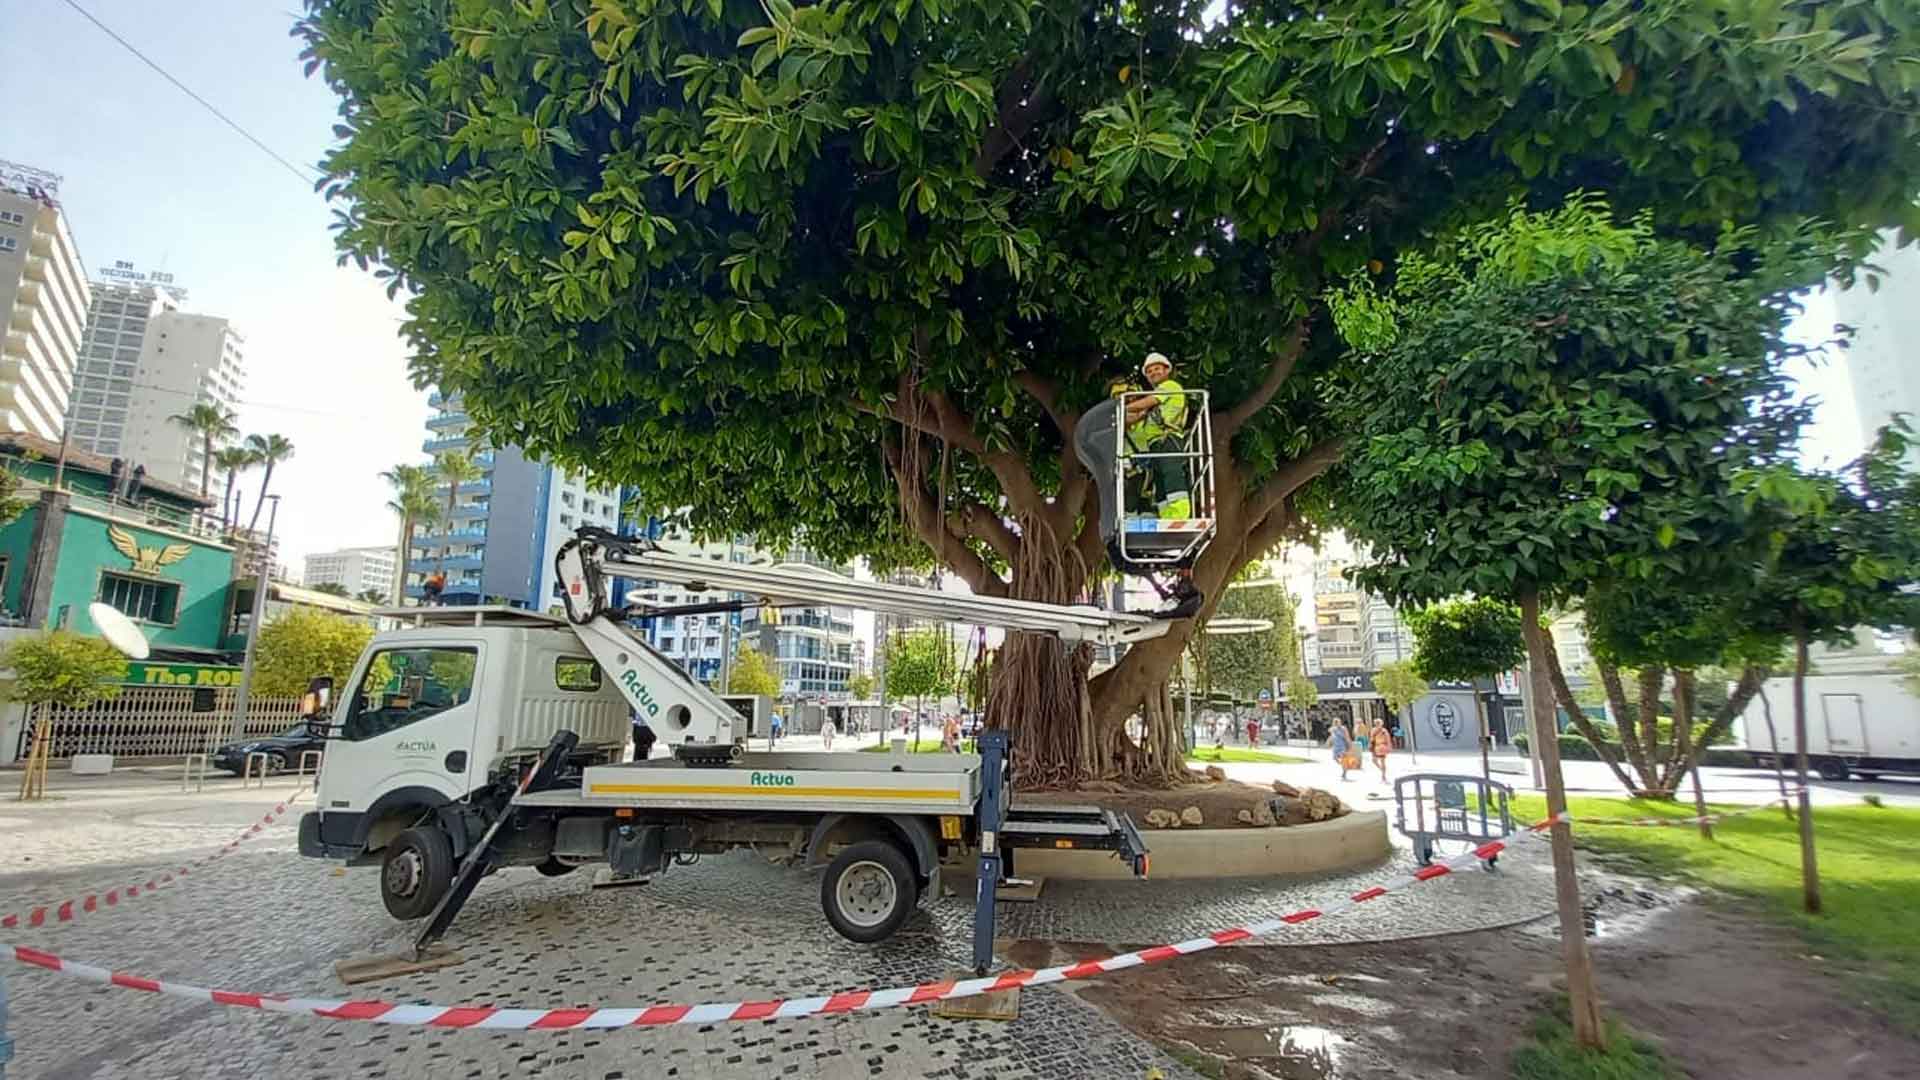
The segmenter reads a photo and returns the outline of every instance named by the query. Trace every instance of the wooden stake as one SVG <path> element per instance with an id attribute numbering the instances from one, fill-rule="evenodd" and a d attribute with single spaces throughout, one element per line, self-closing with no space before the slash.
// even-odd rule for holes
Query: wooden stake
<path id="1" fill-rule="evenodd" d="M 1794 728 L 1797 751 L 1799 826 L 1803 875 L 1803 899 L 1805 912 L 1818 915 L 1823 910 L 1815 847 L 1809 788 L 1805 680 L 1809 666 L 1808 643 L 1805 633 L 1795 633 Z"/>
<path id="2" fill-rule="evenodd" d="M 1576 872 L 1570 827 L 1564 821 L 1553 826 L 1550 834 L 1558 913 L 1574 1035 L 1580 1045 L 1593 1048 L 1603 1046 L 1604 1033 L 1585 933 L 1584 915 Z M 1549 813 L 1557 816 L 1566 812 L 1567 804 L 1553 713 L 1555 701 L 1547 668 L 1547 647 L 1540 621 L 1539 593 L 1530 591 L 1520 597 L 1523 631 L 1529 654 L 1530 692 L 1529 705 L 1536 759 L 1542 771 Z"/>

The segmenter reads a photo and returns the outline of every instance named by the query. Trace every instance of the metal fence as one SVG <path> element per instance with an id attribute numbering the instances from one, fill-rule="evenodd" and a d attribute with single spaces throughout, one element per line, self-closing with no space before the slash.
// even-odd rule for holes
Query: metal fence
<path id="1" fill-rule="evenodd" d="M 78 710 L 44 703 L 31 709 L 14 750 L 14 760 L 24 759 L 41 720 L 51 720 L 51 759 L 68 759 L 77 754 L 113 754 L 117 759 L 170 758 L 206 753 L 229 740 L 237 690 L 227 688 L 215 690 L 213 711 L 194 711 L 194 687 L 126 687 L 118 698 Z M 244 737 L 255 738 L 282 733 L 300 722 L 299 698 L 251 698 Z"/>

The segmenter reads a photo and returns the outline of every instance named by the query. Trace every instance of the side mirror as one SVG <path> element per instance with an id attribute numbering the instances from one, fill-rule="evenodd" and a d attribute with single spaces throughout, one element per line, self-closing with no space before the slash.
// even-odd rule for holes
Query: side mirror
<path id="1" fill-rule="evenodd" d="M 307 690 L 302 696 L 300 705 L 301 713 L 306 720 L 306 727 L 309 734 L 319 738 L 327 738 L 331 729 L 331 716 L 329 708 L 334 679 L 324 676 L 312 679 Z"/>

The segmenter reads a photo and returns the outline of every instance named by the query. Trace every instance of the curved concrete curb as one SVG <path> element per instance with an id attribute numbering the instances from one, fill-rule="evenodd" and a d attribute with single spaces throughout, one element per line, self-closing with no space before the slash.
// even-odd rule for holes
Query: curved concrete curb
<path id="1" fill-rule="evenodd" d="M 1282 828 L 1142 830 L 1150 851 L 1150 877 L 1159 880 L 1238 878 L 1317 874 L 1357 869 L 1385 860 L 1391 850 L 1385 811 L 1356 811 L 1332 820 Z M 1127 866 L 1107 852 L 1039 849 L 1023 849 L 1014 858 L 1014 873 L 1021 877 L 1047 877 L 1068 880 L 1124 880 L 1132 876 Z"/>

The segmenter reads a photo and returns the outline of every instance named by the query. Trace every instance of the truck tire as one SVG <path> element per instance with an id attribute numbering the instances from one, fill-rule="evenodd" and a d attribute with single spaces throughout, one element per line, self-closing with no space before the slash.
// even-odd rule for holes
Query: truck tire
<path id="1" fill-rule="evenodd" d="M 1849 780 L 1849 770 L 1844 762 L 1832 759 L 1826 759 L 1818 762 L 1816 766 L 1817 773 L 1821 779 L 1833 782 Z"/>
<path id="2" fill-rule="evenodd" d="M 829 865 L 822 881 L 822 908 L 829 922 L 842 937 L 862 944 L 878 942 L 890 936 L 917 906 L 919 889 L 916 876 L 905 854 L 891 841 L 872 839 L 851 844 L 838 853 Z"/>
<path id="3" fill-rule="evenodd" d="M 437 827 L 423 826 L 408 829 L 395 836 L 386 846 L 381 873 L 381 894 L 386 908 L 395 919 L 412 920 L 428 916 L 448 891 L 456 867 L 448 839 Z"/>

